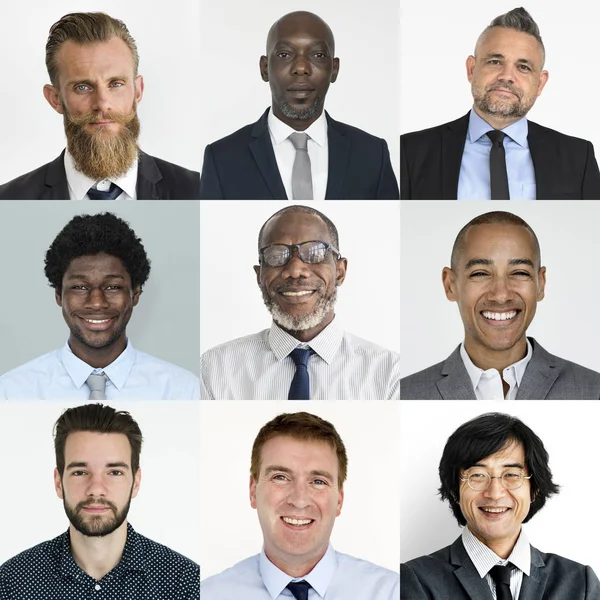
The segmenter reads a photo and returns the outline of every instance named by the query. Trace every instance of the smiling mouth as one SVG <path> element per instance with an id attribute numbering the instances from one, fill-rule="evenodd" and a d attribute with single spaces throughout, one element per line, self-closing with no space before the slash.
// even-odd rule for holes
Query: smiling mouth
<path id="1" fill-rule="evenodd" d="M 294 527 L 305 527 L 312 524 L 314 521 L 314 519 L 298 519 L 287 517 L 281 517 L 281 520 L 287 524 Z"/>
<path id="2" fill-rule="evenodd" d="M 517 315 L 521 311 L 515 310 L 510 311 L 499 312 L 493 311 L 482 311 L 481 314 L 485 319 L 493 321 L 512 321 Z"/>
<path id="3" fill-rule="evenodd" d="M 316 291 L 314 290 L 304 290 L 300 291 L 283 291 L 279 292 L 281 295 L 289 297 L 296 297 L 309 295 L 314 293 Z"/>

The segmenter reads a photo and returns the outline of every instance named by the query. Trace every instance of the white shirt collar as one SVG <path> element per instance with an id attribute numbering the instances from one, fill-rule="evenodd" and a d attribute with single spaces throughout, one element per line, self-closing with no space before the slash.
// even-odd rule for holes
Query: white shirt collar
<path id="1" fill-rule="evenodd" d="M 291 134 L 297 131 L 289 126 L 274 115 L 272 110 L 269 110 L 267 119 L 270 132 L 275 144 L 279 144 L 288 139 Z M 325 147 L 327 143 L 327 123 L 324 109 L 322 113 L 304 132 L 309 136 L 309 138 L 322 147 Z"/>

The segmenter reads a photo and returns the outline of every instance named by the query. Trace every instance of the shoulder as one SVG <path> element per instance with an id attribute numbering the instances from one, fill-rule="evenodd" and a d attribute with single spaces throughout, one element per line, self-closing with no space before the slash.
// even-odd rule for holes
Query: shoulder
<path id="1" fill-rule="evenodd" d="M 418 390 L 422 390 L 435 385 L 442 375 L 442 369 L 446 361 L 442 361 L 438 363 L 420 371 L 405 377 L 401 379 L 400 385 L 401 387 L 401 397 L 407 399 L 416 399 L 411 396 Z"/>
<path id="2" fill-rule="evenodd" d="M 591 567 L 582 564 L 558 555 L 549 553 L 543 553 L 532 547 L 532 564 L 542 568 L 544 572 L 548 574 L 548 585 L 557 592 L 557 597 L 562 590 L 564 596 L 559 597 L 575 597 L 577 590 L 581 590 L 583 586 L 586 591 L 586 598 L 595 598 L 600 597 L 600 582 L 597 576 Z"/>
<path id="3" fill-rule="evenodd" d="M 338 563 L 336 574 L 336 578 L 342 577 L 348 583 L 355 582 L 356 586 L 360 586 L 363 591 L 367 589 L 371 590 L 370 598 L 379 598 L 383 591 L 395 589 L 399 584 L 399 574 L 393 571 L 365 560 L 341 553 L 336 552 Z"/>
<path id="4" fill-rule="evenodd" d="M 30 172 L 20 176 L 0 186 L 0 199 L 20 200 L 36 198 L 38 194 L 38 191 L 45 187 L 45 182 L 48 169 L 52 163 L 48 163 Z"/>
<path id="5" fill-rule="evenodd" d="M 201 582 L 201 589 L 202 597 L 206 600 L 217 597 L 214 593 L 219 592 L 218 599 L 228 598 L 242 598 L 249 592 L 255 590 L 263 590 L 264 586 L 259 569 L 259 555 L 255 555 L 238 563 L 216 575 L 209 577 Z"/>
<path id="6" fill-rule="evenodd" d="M 4 389 L 7 392 L 11 390 L 19 393 L 19 397 L 22 396 L 24 391 L 31 388 L 32 384 L 40 379 L 47 379 L 52 378 L 57 369 L 64 370 L 60 356 L 61 349 L 57 349 L 29 361 L 15 368 L 0 376 L 0 398 Z"/>
<path id="7" fill-rule="evenodd" d="M 383 360 L 392 364 L 398 364 L 400 359 L 399 353 L 393 351 L 385 348 L 346 331 L 344 331 L 344 342 L 350 351 L 357 355 L 361 355 L 370 360 Z"/>
<path id="8" fill-rule="evenodd" d="M 600 373 L 571 361 L 561 358 L 548 352 L 533 338 L 529 338 L 533 348 L 533 352 L 532 361 L 540 361 L 546 363 L 555 368 L 560 368 L 560 373 L 559 380 L 571 379 L 575 383 L 580 385 L 592 383 L 595 385 L 600 385 Z"/>
<path id="9" fill-rule="evenodd" d="M 383 139 L 358 128 L 342 122 L 334 120 L 327 112 L 326 114 L 328 125 L 331 128 L 342 135 L 351 137 L 361 144 L 383 145 L 387 143 Z"/>
<path id="10" fill-rule="evenodd" d="M 194 171 L 164 160 L 147 154 L 142 152 L 139 159 L 141 163 L 145 162 L 154 161 L 162 176 L 167 179 L 174 179 L 181 183 L 187 182 L 198 187 L 198 183 L 200 174 L 198 171 Z"/>
<path id="11" fill-rule="evenodd" d="M 455 120 L 436 126 L 416 131 L 403 134 L 400 136 L 403 144 L 410 143 L 418 143 L 418 142 L 435 138 L 441 135 L 445 130 L 457 130 L 464 129 L 466 135 L 468 124 L 469 114 L 466 115 Z"/>
<path id="12" fill-rule="evenodd" d="M 146 563 L 151 569 L 154 568 L 156 572 L 165 571 L 176 572 L 178 576 L 183 577 L 194 576 L 199 577 L 199 565 L 190 559 L 164 545 L 154 541 L 140 534 L 136 533 L 138 543 L 142 549 Z"/>
<path id="13" fill-rule="evenodd" d="M 269 329 L 265 329 L 260 332 L 252 334 L 223 343 L 208 350 L 201 355 L 201 363 L 207 365 L 214 362 L 218 362 L 225 359 L 229 359 L 238 355 L 246 355 L 250 352 L 254 352 L 268 348 L 268 339 Z"/>
<path id="14" fill-rule="evenodd" d="M 64 536 L 64 534 L 56 538 L 41 543 L 16 555 L 0 566 L 0 579 L 12 580 L 13 578 L 21 580 L 26 577 L 31 577 L 34 573 L 54 572 L 58 567 Z"/>
<path id="15" fill-rule="evenodd" d="M 224 152 L 241 146 L 245 146 L 251 137 L 252 130 L 260 121 L 249 124 L 222 138 L 208 145 L 207 148 L 210 148 L 214 152 Z M 265 131 L 268 131 L 265 120 Z"/>
<path id="16" fill-rule="evenodd" d="M 543 126 L 528 120 L 528 136 L 532 136 L 541 138 L 543 137 L 546 142 L 554 142 L 571 149 L 585 149 L 590 143 L 588 140 L 568 135 Z"/>
<path id="17" fill-rule="evenodd" d="M 182 382 L 197 383 L 199 379 L 193 373 L 179 366 L 138 350 L 134 348 L 135 356 L 135 364 L 140 367 L 149 372 L 155 373 L 166 374 L 171 378 L 176 379 Z"/>

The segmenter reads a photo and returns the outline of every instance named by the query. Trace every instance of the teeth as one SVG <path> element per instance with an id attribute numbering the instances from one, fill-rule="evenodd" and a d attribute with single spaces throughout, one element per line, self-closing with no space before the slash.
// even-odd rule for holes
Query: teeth
<path id="1" fill-rule="evenodd" d="M 96 324 L 101 323 L 105 323 L 111 320 L 109 319 L 98 320 L 96 319 L 85 319 L 87 322 Z"/>
<path id="2" fill-rule="evenodd" d="M 301 296 L 309 294 L 313 293 L 312 292 L 312 290 L 308 290 L 304 291 L 294 292 L 287 291 L 289 292 L 282 292 L 282 295 L 287 296 Z"/>
<path id="3" fill-rule="evenodd" d="M 483 316 L 488 319 L 500 321 L 508 320 L 514 318 L 518 312 L 516 311 L 507 312 L 499 313 L 497 312 L 483 311 Z"/>
<path id="4" fill-rule="evenodd" d="M 286 523 L 299 526 L 302 525 L 306 525 L 312 522 L 312 519 L 301 520 L 285 517 L 283 517 L 283 519 Z"/>
<path id="5" fill-rule="evenodd" d="M 504 512 L 508 510 L 508 508 L 501 508 L 481 507 L 483 511 L 491 513 L 500 513 Z"/>

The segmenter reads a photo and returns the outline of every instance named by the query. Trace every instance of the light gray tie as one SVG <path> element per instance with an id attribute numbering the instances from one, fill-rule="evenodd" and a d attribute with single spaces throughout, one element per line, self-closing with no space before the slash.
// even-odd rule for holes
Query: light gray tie
<path id="1" fill-rule="evenodd" d="M 308 134 L 299 132 L 290 134 L 289 138 L 296 150 L 295 160 L 293 164 L 292 179 L 292 195 L 294 200 L 313 200 L 313 190 L 311 170 L 311 162 L 307 150 Z"/>
<path id="2" fill-rule="evenodd" d="M 87 378 L 86 382 L 90 390 L 89 400 L 106 400 L 105 391 L 106 382 L 107 376 L 102 372 L 99 374 L 92 374 Z"/>

